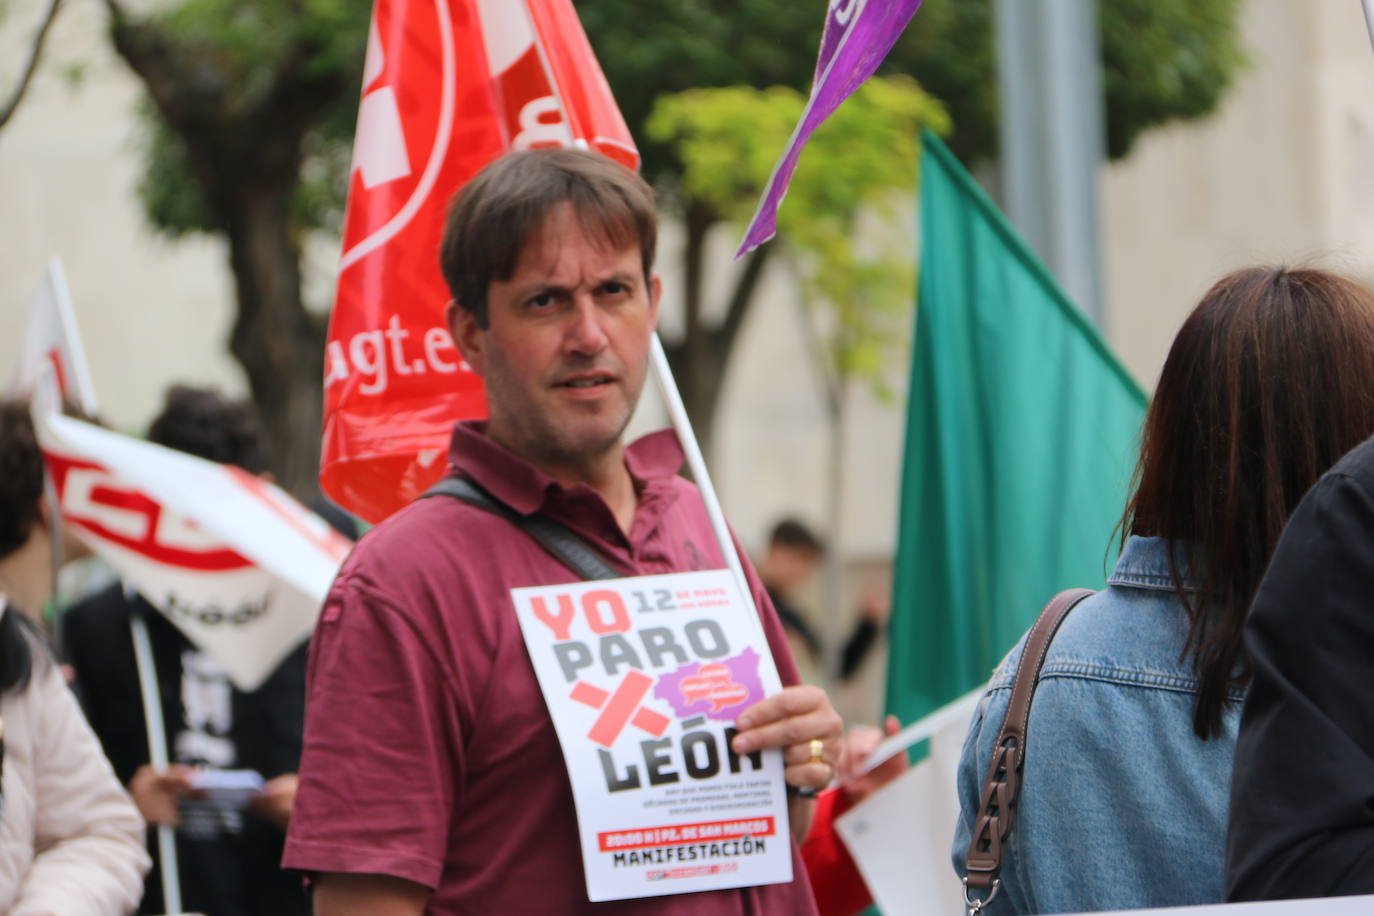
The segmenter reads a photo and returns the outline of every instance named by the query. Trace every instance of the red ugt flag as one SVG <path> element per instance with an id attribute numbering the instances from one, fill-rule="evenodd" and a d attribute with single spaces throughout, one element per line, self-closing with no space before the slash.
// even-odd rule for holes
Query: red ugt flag
<path id="1" fill-rule="evenodd" d="M 553 146 L 586 145 L 632 168 L 638 168 L 638 154 L 569 0 L 376 0 L 364 73 L 336 300 L 327 341 L 321 485 L 335 501 L 374 524 L 406 504 L 442 474 L 450 429 L 455 420 L 485 416 L 482 383 L 462 361 L 443 323 L 449 294 L 438 268 L 438 249 L 449 198 L 484 165 L 508 151 Z"/>

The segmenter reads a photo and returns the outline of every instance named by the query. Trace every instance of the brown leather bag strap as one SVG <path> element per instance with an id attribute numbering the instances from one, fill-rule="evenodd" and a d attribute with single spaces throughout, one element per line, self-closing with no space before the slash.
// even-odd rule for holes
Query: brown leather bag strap
<path id="1" fill-rule="evenodd" d="M 991 901 L 999 889 L 1004 847 L 1014 825 L 1020 788 L 1030 708 L 1038 678 L 1051 642 L 1064 619 L 1077 604 L 1095 592 L 1088 589 L 1069 589 L 1055 595 L 1042 611 L 1028 633 L 1013 681 L 1010 701 L 990 759 L 966 860 L 965 895 L 970 914 L 975 914 Z M 976 899 L 969 893 L 975 890 L 989 892 L 986 898 Z"/>

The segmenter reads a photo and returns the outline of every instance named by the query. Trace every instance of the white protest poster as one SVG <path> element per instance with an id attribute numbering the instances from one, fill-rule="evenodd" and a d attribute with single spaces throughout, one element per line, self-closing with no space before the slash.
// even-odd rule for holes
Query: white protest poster
<path id="1" fill-rule="evenodd" d="M 781 751 L 774 750 L 739 757 L 729 747 L 738 713 L 782 688 L 755 613 L 725 569 L 511 590 L 529 654 L 557 732 L 574 793 L 589 900 L 594 902 L 785 882 L 793 879 Z"/>
<path id="2" fill-rule="evenodd" d="M 883 916 L 922 916 L 929 913 L 958 913 L 962 911 L 962 886 L 951 865 L 951 843 L 960 809 L 955 777 L 967 723 L 960 723 L 949 733 L 933 735 L 930 755 L 837 819 L 835 824 Z"/>

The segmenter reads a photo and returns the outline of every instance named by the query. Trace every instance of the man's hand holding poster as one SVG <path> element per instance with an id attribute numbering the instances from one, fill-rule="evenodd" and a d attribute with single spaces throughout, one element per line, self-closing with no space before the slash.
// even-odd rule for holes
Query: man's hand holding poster
<path id="1" fill-rule="evenodd" d="M 737 715 L 782 687 L 754 613 L 727 571 L 720 570 L 515 589 L 512 595 L 524 637 L 563 750 L 576 805 L 589 900 L 602 901 L 791 881 L 792 869 L 781 752 L 774 750 L 740 756 L 729 749 Z"/>

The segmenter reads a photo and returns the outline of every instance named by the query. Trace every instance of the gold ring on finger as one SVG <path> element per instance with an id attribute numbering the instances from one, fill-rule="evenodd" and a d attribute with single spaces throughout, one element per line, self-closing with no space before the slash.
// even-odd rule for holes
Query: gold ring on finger
<path id="1" fill-rule="evenodd" d="M 812 739 L 809 743 L 810 756 L 809 763 L 824 763 L 824 742 L 820 739 Z"/>

